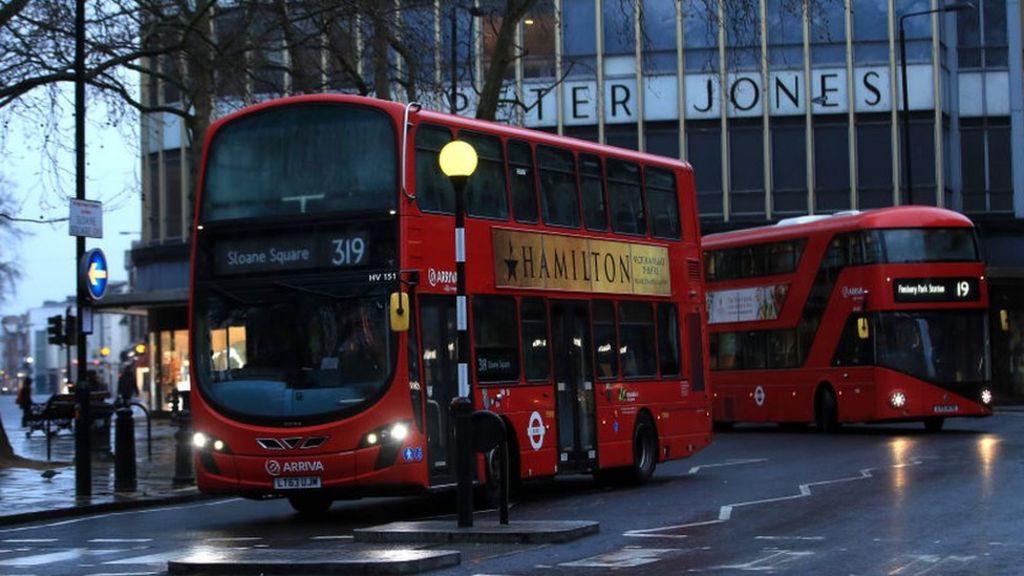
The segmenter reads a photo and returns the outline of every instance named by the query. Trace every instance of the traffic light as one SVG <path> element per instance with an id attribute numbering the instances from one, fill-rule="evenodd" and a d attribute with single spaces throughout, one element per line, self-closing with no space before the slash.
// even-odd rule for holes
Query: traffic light
<path id="1" fill-rule="evenodd" d="M 70 346 L 75 346 L 78 333 L 78 325 L 76 316 L 68 315 L 66 316 L 65 335 L 65 343 Z"/>
<path id="2" fill-rule="evenodd" d="M 64 320 L 62 315 L 48 316 L 47 323 L 48 343 L 59 346 L 65 344 L 65 339 L 63 321 Z"/>

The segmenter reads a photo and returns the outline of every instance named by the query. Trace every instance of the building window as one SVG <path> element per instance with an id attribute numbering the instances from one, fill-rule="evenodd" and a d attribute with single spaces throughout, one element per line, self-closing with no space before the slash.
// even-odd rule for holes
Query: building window
<path id="1" fill-rule="evenodd" d="M 808 8 L 810 24 L 810 39 L 813 64 L 845 64 L 846 57 L 845 6 L 843 0 L 820 0 L 816 2 L 810 2 L 806 4 Z"/>
<path id="2" fill-rule="evenodd" d="M 682 8 L 685 46 L 684 54 L 685 60 L 685 69 L 690 72 L 703 71 L 715 71 L 719 69 L 718 46 L 719 25 L 717 15 L 713 9 L 718 3 L 703 0 L 682 0 L 683 4 Z"/>
<path id="3" fill-rule="evenodd" d="M 1012 170 L 1010 164 L 1006 159 L 1010 157 L 1010 126 L 1007 118 L 986 118 L 975 120 L 964 120 L 961 129 L 961 154 L 963 201 L 963 211 L 967 213 L 1013 212 Z"/>
<path id="4" fill-rule="evenodd" d="M 767 28 L 769 61 L 773 68 L 782 67 L 796 68 L 802 66 L 803 60 L 803 18 L 800 4 L 789 0 L 767 0 Z"/>
<path id="5" fill-rule="evenodd" d="M 634 28 L 635 11 L 633 2 L 623 2 L 619 0 L 603 0 L 602 18 L 604 55 L 634 55 L 636 45 Z"/>
<path id="6" fill-rule="evenodd" d="M 967 69 L 987 67 L 1006 68 L 1008 61 L 1007 15 L 1006 0 L 977 0 L 973 10 L 962 10 L 957 14 L 958 54 L 959 67 Z"/>
<path id="7" fill-rule="evenodd" d="M 926 112 L 915 118 L 911 117 L 910 138 L 913 186 L 912 203 L 909 198 L 904 197 L 905 202 L 918 204 L 936 205 L 935 151 L 934 134 L 934 120 L 930 112 Z M 906 142 L 903 138 L 903 126 L 901 121 L 900 131 L 901 143 Z M 904 157 L 901 150 L 900 158 L 901 168 L 906 169 L 903 165 Z M 905 191 L 905 181 L 901 186 Z"/>
<path id="8" fill-rule="evenodd" d="M 593 32 L 596 28 L 596 24 L 593 0 L 563 0 L 562 12 L 563 73 L 571 77 L 586 76 L 592 77 L 596 75 L 596 45 Z"/>
<path id="9" fill-rule="evenodd" d="M 891 122 L 886 114 L 876 117 L 858 116 L 856 125 L 857 137 L 858 208 L 867 209 L 891 206 L 893 202 Z"/>
<path id="10" fill-rule="evenodd" d="M 800 215 L 808 213 L 807 200 L 806 139 L 804 119 L 791 120 L 773 119 L 771 127 L 772 159 L 772 178 L 773 214 L 780 217 Z"/>
<path id="11" fill-rule="evenodd" d="M 850 178 L 848 128 L 847 118 L 844 116 L 815 121 L 814 128 L 815 199 L 815 212 L 833 212 L 850 208 Z"/>
<path id="12" fill-rule="evenodd" d="M 763 131 L 760 119 L 747 121 L 735 120 L 729 124 L 730 172 L 731 184 L 730 199 L 730 214 L 739 217 L 764 218 L 765 212 L 763 139 Z"/>
<path id="13" fill-rule="evenodd" d="M 556 23 L 553 0 L 538 0 L 523 21 L 523 69 L 525 78 L 555 78 L 555 42 L 554 27 Z"/>
<path id="14" fill-rule="evenodd" d="M 645 39 L 643 64 L 645 72 L 656 74 L 674 74 L 676 70 L 677 59 L 676 50 L 676 3 L 662 0 L 642 0 L 642 26 Z"/>
<path id="15" fill-rule="evenodd" d="M 164 163 L 164 183 L 161 190 L 164 196 L 165 218 L 164 235 L 166 239 L 181 239 L 183 235 L 183 227 L 184 223 L 182 205 L 183 193 L 181 173 L 182 169 L 182 149 L 166 150 L 163 155 Z"/>
<path id="16" fill-rule="evenodd" d="M 694 172 L 696 183 L 698 211 L 702 219 L 713 218 L 721 219 L 723 215 L 721 133 L 719 121 L 692 121 L 687 123 L 687 160 L 696 168 Z"/>
<path id="17" fill-rule="evenodd" d="M 888 8 L 889 2 L 885 0 L 876 0 L 858 2 L 853 11 L 853 20 L 854 58 L 856 64 L 883 64 L 888 65 L 889 50 L 888 45 Z"/>

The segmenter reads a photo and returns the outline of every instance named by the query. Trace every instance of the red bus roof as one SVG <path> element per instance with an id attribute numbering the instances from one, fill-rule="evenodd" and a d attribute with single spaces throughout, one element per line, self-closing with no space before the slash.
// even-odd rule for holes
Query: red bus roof
<path id="1" fill-rule="evenodd" d="M 820 234 L 833 234 L 837 232 L 861 229 L 973 227 L 971 220 L 962 214 L 947 209 L 925 206 L 901 206 L 860 211 L 839 212 L 833 215 L 814 215 L 785 219 L 774 225 L 706 235 L 702 239 L 703 250 L 758 244 Z"/>
<path id="2" fill-rule="evenodd" d="M 556 146 L 569 146 L 574 150 L 596 154 L 614 156 L 618 158 L 684 170 L 692 173 L 692 168 L 687 162 L 673 158 L 605 145 L 585 140 L 563 136 L 543 131 L 511 126 L 497 122 L 487 121 L 423 109 L 413 114 L 413 118 L 417 121 L 429 122 L 459 129 L 466 129 L 500 135 L 512 138 L 519 138 Z M 403 116 L 406 104 L 350 94 L 329 93 L 294 96 L 269 100 L 243 109 L 220 118 L 211 125 L 208 136 L 212 136 L 222 125 L 240 117 L 271 107 L 306 102 L 334 102 L 355 104 L 373 107 L 383 110 L 398 118 Z"/>

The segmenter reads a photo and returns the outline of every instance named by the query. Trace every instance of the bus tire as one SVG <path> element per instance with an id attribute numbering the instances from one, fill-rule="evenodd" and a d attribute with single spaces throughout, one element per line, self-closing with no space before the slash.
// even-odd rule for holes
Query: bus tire
<path id="1" fill-rule="evenodd" d="M 839 431 L 840 425 L 838 421 L 838 406 L 836 397 L 830 386 L 822 384 L 816 396 L 815 409 L 815 418 L 818 429 L 822 432 L 828 434 L 833 434 Z"/>
<path id="2" fill-rule="evenodd" d="M 647 483 L 653 475 L 656 467 L 658 454 L 657 431 L 649 415 L 645 412 L 640 414 L 634 427 L 633 436 L 633 463 L 628 469 L 627 479 L 630 484 L 639 485 Z"/>
<path id="3" fill-rule="evenodd" d="M 928 418 L 925 418 L 923 422 L 926 431 L 930 433 L 936 433 L 942 430 L 944 424 L 945 418 L 939 417 L 932 417 Z"/>
<path id="4" fill-rule="evenodd" d="M 729 431 L 733 429 L 735 423 L 731 421 L 713 421 L 713 431 L 720 432 L 724 432 Z"/>
<path id="5" fill-rule="evenodd" d="M 322 516 L 326 514 L 333 502 L 332 498 L 322 495 L 297 495 L 288 497 L 288 501 L 292 507 L 299 515 L 313 517 Z"/>

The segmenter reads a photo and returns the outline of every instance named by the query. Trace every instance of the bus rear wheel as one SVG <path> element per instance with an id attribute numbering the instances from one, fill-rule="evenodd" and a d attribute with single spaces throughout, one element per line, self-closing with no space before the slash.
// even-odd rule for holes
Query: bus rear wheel
<path id="1" fill-rule="evenodd" d="M 299 514 L 305 516 L 321 516 L 327 513 L 333 502 L 332 499 L 322 495 L 296 495 L 294 496 L 289 496 L 288 500 L 293 509 Z"/>
<path id="2" fill-rule="evenodd" d="M 927 432 L 931 433 L 935 433 L 941 431 L 943 427 L 945 419 L 940 417 L 932 417 L 924 419 L 924 426 Z"/>
<path id="3" fill-rule="evenodd" d="M 630 484 L 639 485 L 647 483 L 653 475 L 657 464 L 657 436 L 656 429 L 649 416 L 645 413 L 639 417 L 634 428 L 633 439 L 633 464 L 628 470 L 627 478 Z"/>
<path id="4" fill-rule="evenodd" d="M 828 434 L 836 433 L 839 429 L 840 425 L 838 421 L 838 407 L 835 395 L 831 388 L 827 386 L 822 386 L 817 395 L 815 406 L 815 416 L 818 429 L 822 432 Z"/>

